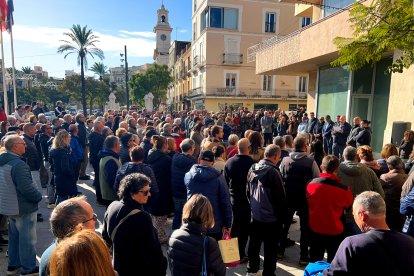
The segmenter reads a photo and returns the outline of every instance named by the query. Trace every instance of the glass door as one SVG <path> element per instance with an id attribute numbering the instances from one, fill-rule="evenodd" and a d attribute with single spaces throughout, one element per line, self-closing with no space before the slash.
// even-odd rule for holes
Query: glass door
<path id="1" fill-rule="evenodd" d="M 359 116 L 362 120 L 366 119 L 370 121 L 371 120 L 372 108 L 372 96 L 370 95 L 354 95 L 353 97 L 352 95 L 351 108 L 351 117 L 347 119 L 350 124 L 352 124 L 352 119 L 357 116 Z"/>

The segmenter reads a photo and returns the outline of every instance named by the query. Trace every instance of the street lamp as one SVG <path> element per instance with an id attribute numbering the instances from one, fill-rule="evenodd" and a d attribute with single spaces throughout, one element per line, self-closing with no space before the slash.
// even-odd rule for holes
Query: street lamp
<path id="1" fill-rule="evenodd" d="M 121 62 L 125 62 L 125 82 L 126 96 L 126 100 L 127 110 L 129 111 L 130 104 L 129 97 L 128 77 L 128 70 L 127 53 L 127 48 L 125 44 L 124 49 L 124 53 L 120 53 L 121 58 L 120 60 Z M 124 57 L 126 58 L 123 58 Z"/>

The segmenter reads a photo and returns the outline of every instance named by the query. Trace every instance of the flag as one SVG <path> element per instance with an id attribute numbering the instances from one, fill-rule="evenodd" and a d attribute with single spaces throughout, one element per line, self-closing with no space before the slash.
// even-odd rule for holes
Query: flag
<path id="1" fill-rule="evenodd" d="M 14 23 L 13 15 L 14 9 L 13 0 L 8 0 L 7 3 L 7 16 L 6 23 L 7 29 L 10 33 L 10 30 Z"/>
<path id="2" fill-rule="evenodd" d="M 6 29 L 6 20 L 8 9 L 7 5 L 6 0 L 0 0 L 0 17 L 1 31 L 7 30 Z"/>

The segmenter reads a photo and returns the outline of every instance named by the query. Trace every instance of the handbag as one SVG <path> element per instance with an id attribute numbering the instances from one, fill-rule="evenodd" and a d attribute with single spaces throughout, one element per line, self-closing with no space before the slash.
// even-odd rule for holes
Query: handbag
<path id="1" fill-rule="evenodd" d="M 125 216 L 125 217 L 120 220 L 120 221 L 113 230 L 111 234 L 111 241 L 114 242 L 114 239 L 118 229 L 122 223 L 126 221 L 128 218 L 129 217 L 132 215 L 139 213 L 141 211 L 138 209 L 134 209 L 129 213 Z"/>
<path id="2" fill-rule="evenodd" d="M 240 259 L 238 243 L 238 238 L 231 238 L 231 236 L 227 233 L 226 232 L 223 236 L 222 240 L 218 241 L 219 247 L 223 261 L 226 267 L 234 267 L 240 264 Z"/>

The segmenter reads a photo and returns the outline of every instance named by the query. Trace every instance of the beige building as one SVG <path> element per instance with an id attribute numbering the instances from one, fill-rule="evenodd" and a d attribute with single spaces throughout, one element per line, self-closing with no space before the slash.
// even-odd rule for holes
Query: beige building
<path id="1" fill-rule="evenodd" d="M 349 12 L 347 8 L 355 1 L 351 0 L 309 0 L 313 5 L 304 5 L 301 1 L 289 0 L 280 1 L 295 3 L 295 15 L 301 17 L 309 17 L 313 23 L 305 27 L 291 33 L 284 37 L 275 37 L 250 47 L 248 51 L 248 61 L 255 61 L 256 69 L 256 73 L 264 75 L 271 74 L 307 75 L 309 80 L 309 88 L 307 100 L 308 110 L 317 112 L 318 116 L 345 114 L 350 122 L 357 115 L 364 119 L 370 120 L 373 133 L 372 140 L 372 145 L 375 151 L 379 152 L 384 144 L 391 142 L 396 144 L 400 142 L 404 129 L 409 129 L 414 122 L 414 89 L 414 69 L 410 68 L 403 73 L 390 75 L 385 73 L 387 68 L 397 56 L 399 52 L 391 52 L 388 56 L 384 56 L 382 60 L 373 66 L 367 66 L 357 71 L 350 71 L 345 67 L 333 67 L 329 64 L 338 57 L 337 47 L 333 43 L 333 39 L 337 37 L 352 37 L 353 33 L 349 23 Z M 370 1 L 362 1 L 368 4 Z"/>
<path id="2" fill-rule="evenodd" d="M 302 24 L 302 19 L 294 16 L 295 8 L 293 4 L 267 0 L 268 1 L 248 0 L 243 1 L 231 0 L 210 1 L 206 0 L 193 0 L 192 11 L 192 36 L 190 66 L 191 91 L 187 97 L 191 108 L 219 111 L 228 108 L 246 107 L 250 110 L 265 108 L 273 109 L 280 108 L 287 110 L 296 109 L 298 105 L 306 104 L 306 99 L 308 88 L 308 80 L 306 76 L 289 76 L 269 74 L 256 75 L 254 64 L 248 63 L 246 54 L 249 47 L 272 37 L 279 37 L 284 36 L 300 28 Z"/>
<path id="3" fill-rule="evenodd" d="M 109 78 L 111 83 L 115 83 L 120 86 L 124 86 L 125 84 L 125 71 L 124 66 L 119 66 L 121 67 L 115 67 L 109 68 Z M 146 71 L 152 64 L 147 63 L 139 66 L 134 66 L 128 67 L 128 79 L 131 80 L 133 75 L 139 73 Z"/>

